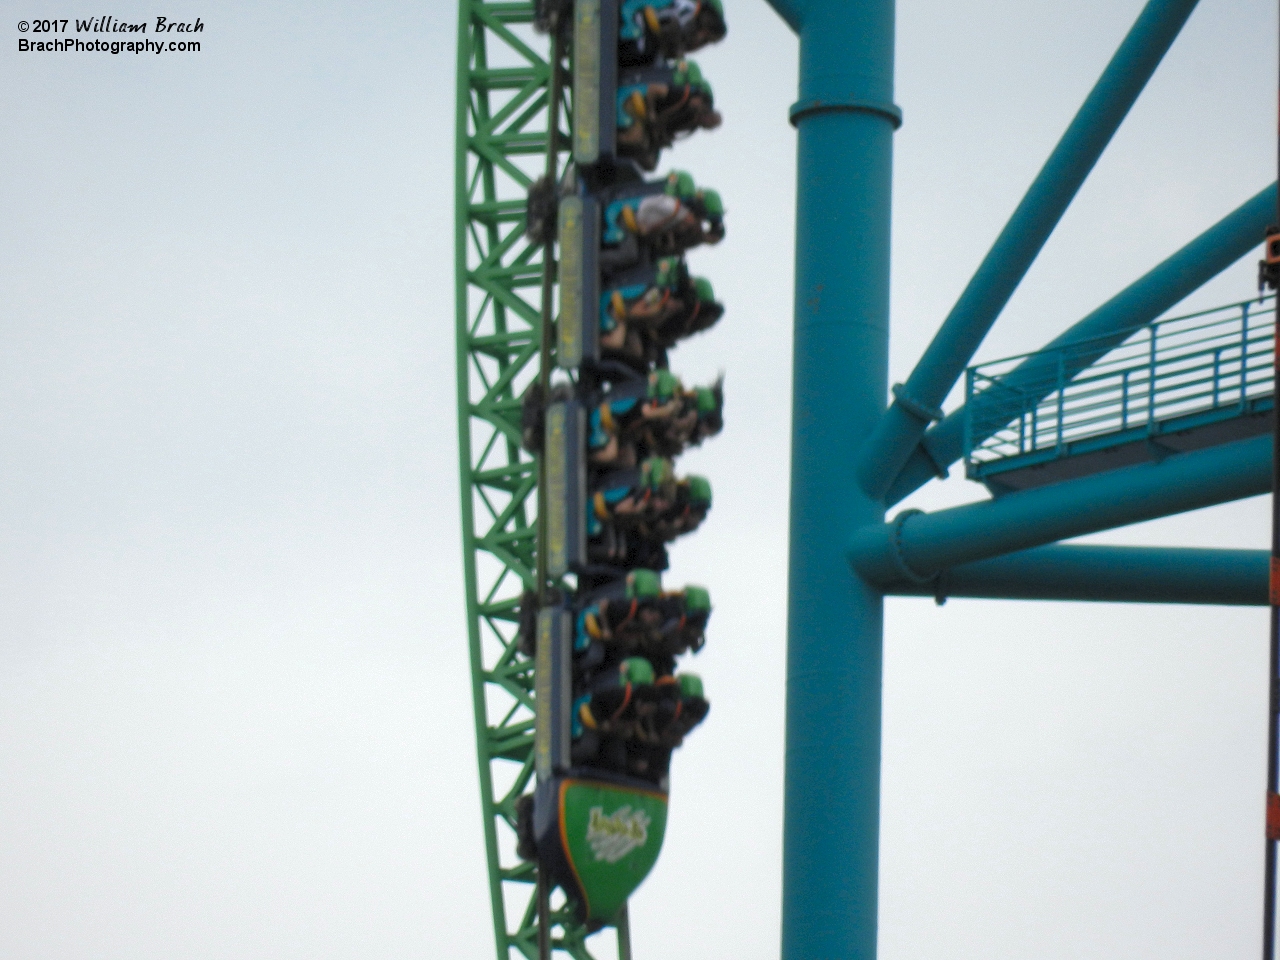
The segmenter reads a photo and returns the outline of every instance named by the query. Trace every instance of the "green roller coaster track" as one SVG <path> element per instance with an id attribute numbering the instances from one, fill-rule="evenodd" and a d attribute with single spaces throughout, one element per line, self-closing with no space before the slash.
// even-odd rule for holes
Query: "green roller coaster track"
<path id="1" fill-rule="evenodd" d="M 533 3 L 460 0 L 457 71 L 455 220 L 456 346 L 461 498 L 468 633 L 486 855 L 498 958 L 537 957 L 536 868 L 515 856 L 515 800 L 528 790 L 533 776 L 534 664 L 514 644 L 520 593 L 537 587 L 537 462 L 521 449 L 520 400 L 541 369 L 544 250 L 525 237 L 525 203 L 529 186 L 546 171 L 550 153 L 570 141 L 564 132 L 549 146 L 550 39 L 533 31 Z M 573 921 L 562 903 L 554 910 L 554 949 L 589 960 L 585 929 Z"/>

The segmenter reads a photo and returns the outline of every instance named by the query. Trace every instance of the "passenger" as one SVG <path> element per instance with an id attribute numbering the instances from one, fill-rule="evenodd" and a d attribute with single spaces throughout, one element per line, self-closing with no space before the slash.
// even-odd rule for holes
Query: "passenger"
<path id="1" fill-rule="evenodd" d="M 677 377 L 665 370 L 656 370 L 644 379 L 637 378 L 609 391 L 591 411 L 589 421 L 588 452 L 590 462 L 595 465 L 633 466 L 648 454 L 642 449 L 638 451 L 636 443 L 646 437 L 645 426 L 667 423 L 681 415 L 687 405 L 688 394 Z"/>
<path id="2" fill-rule="evenodd" d="M 710 84 L 704 79 L 696 63 L 681 60 L 673 66 L 657 67 L 624 76 L 619 83 L 617 93 L 617 145 L 619 154 L 634 159 L 644 170 L 651 171 L 656 168 L 661 150 L 672 146 L 678 138 L 690 135 L 700 129 L 714 129 L 721 124 L 721 116 L 714 108 L 714 94 Z"/>
<path id="3" fill-rule="evenodd" d="M 640 467 L 633 467 L 628 470 L 616 470 L 596 481 L 586 511 L 586 541 L 590 562 L 624 567 L 639 566 L 653 568 L 653 563 L 640 563 L 640 555 L 651 549 L 643 541 L 654 540 L 636 528 L 637 506 L 642 503 L 649 507 L 649 513 L 668 512 L 675 502 L 675 483 L 669 481 L 654 488 L 645 485 Z M 616 512 L 613 504 L 621 504 L 622 510 Z"/>
<path id="4" fill-rule="evenodd" d="M 686 274 L 679 257 L 663 257 L 651 267 L 640 267 L 615 278 L 612 285 L 600 295 L 600 343 L 602 350 L 638 361 L 643 359 L 645 352 L 644 328 L 669 326 L 674 318 L 687 312 L 684 302 L 676 297 L 676 292 Z"/>
<path id="5" fill-rule="evenodd" d="M 604 734 L 596 730 L 584 729 L 582 735 L 572 742 L 571 755 L 573 766 L 617 773 L 648 781 L 660 789 L 666 790 L 671 750 L 653 746 L 635 738 L 613 734 Z"/>
<path id="6" fill-rule="evenodd" d="M 574 650 L 580 652 L 586 650 L 593 641 L 630 648 L 638 646 L 642 640 L 661 624 L 663 613 L 657 602 L 662 596 L 659 575 L 653 571 L 642 569 L 630 571 L 625 578 L 593 591 L 576 616 Z"/>
<path id="7" fill-rule="evenodd" d="M 723 396 L 722 381 L 718 381 L 711 388 L 703 387 L 681 391 L 678 409 L 669 419 L 643 425 L 646 429 L 636 444 L 648 455 L 675 457 L 691 446 L 699 446 L 703 440 L 720 432 L 723 427 Z"/>
<path id="8" fill-rule="evenodd" d="M 606 523 L 634 526 L 642 521 L 667 516 L 676 505 L 679 484 L 676 480 L 669 460 L 654 457 L 645 461 L 636 469 L 615 471 L 603 478 L 589 498 L 587 536 L 592 536 Z"/>
<path id="9" fill-rule="evenodd" d="M 631 657 L 622 661 L 616 668 L 603 672 L 594 679 L 589 690 L 575 699 L 571 716 L 571 736 L 575 739 L 580 738 L 587 729 L 605 735 L 631 736 L 635 720 L 639 689 L 653 685 L 655 678 L 653 666 L 644 657 Z"/>
<path id="10" fill-rule="evenodd" d="M 723 203 L 715 190 L 697 188 L 691 176 L 675 170 L 665 180 L 628 186 L 605 204 L 600 260 L 601 270 L 607 274 L 635 265 L 641 261 L 641 244 L 658 256 L 673 255 L 703 243 L 716 244 L 724 236 Z"/>
<path id="11" fill-rule="evenodd" d="M 664 146 L 670 146 L 677 137 L 691 134 L 699 129 L 716 129 L 723 119 L 715 109 L 713 89 L 693 60 L 678 60 L 671 69 L 670 80 L 661 85 L 666 87 L 665 94 L 660 93 L 653 101 L 656 112 L 655 128 L 661 136 Z"/>
<path id="12" fill-rule="evenodd" d="M 682 673 L 672 677 L 664 677 L 653 686 L 655 706 L 652 711 L 645 710 L 638 734 L 650 738 L 659 746 L 668 750 L 679 747 L 690 731 L 704 720 L 709 710 L 709 702 L 705 699 L 701 678 L 691 673 Z"/>
<path id="13" fill-rule="evenodd" d="M 557 185 L 548 175 L 544 175 L 531 185 L 526 200 L 526 224 L 525 235 L 535 245 L 540 246 L 555 238 L 557 229 Z"/>
<path id="14" fill-rule="evenodd" d="M 704 229 L 699 225 L 698 240 L 684 243 L 683 249 L 701 243 L 713 245 L 719 242 L 724 237 L 723 206 L 720 196 L 717 191 L 708 188 L 698 190 L 686 205 L 693 211 L 698 221 L 705 221 L 707 225 Z"/>
<path id="15" fill-rule="evenodd" d="M 626 742 L 636 736 L 637 708 L 642 693 L 652 685 L 655 679 L 655 670 L 648 660 L 640 657 L 631 657 L 596 675 L 586 690 L 574 699 L 570 712 L 571 762 L 576 766 L 595 766 L 624 773 L 628 772 Z"/>
<path id="16" fill-rule="evenodd" d="M 648 458 L 639 468 L 616 470 L 597 481 L 587 508 L 588 559 L 597 564 L 621 565 L 638 563 L 658 569 L 665 567 L 665 552 L 660 552 L 661 545 L 697 528 L 710 508 L 711 496 L 709 483 L 702 477 L 692 477 L 677 481 L 669 475 L 670 461 L 663 458 Z M 650 464 L 665 464 L 666 475 L 658 485 L 644 478 L 642 471 Z M 662 567 L 656 567 L 653 561 L 662 560 Z"/>
<path id="17" fill-rule="evenodd" d="M 541 452 L 544 440 L 545 410 L 546 400 L 540 383 L 535 380 L 526 391 L 521 403 L 521 446 L 530 453 L 537 454 Z"/>
<path id="18" fill-rule="evenodd" d="M 655 602 L 662 615 L 661 625 L 646 638 L 649 642 L 642 650 L 674 656 L 688 651 L 697 652 L 705 644 L 705 632 L 711 611 L 709 592 L 702 587 L 687 586 L 683 591 L 665 593 Z"/>
<path id="19" fill-rule="evenodd" d="M 615 275 L 600 297 L 600 342 L 602 351 L 638 369 L 662 364 L 666 353 L 682 339 L 707 329 L 716 323 L 724 313 L 724 306 L 717 302 L 710 282 L 704 278 L 690 276 L 681 257 L 662 257 L 652 266 L 639 266 Z"/>
<path id="20" fill-rule="evenodd" d="M 710 508 L 712 499 L 710 482 L 700 476 L 690 476 L 676 484 L 673 497 L 665 502 L 666 508 L 660 515 L 642 524 L 640 532 L 649 538 L 666 542 L 696 529 L 705 518 Z"/>
<path id="21" fill-rule="evenodd" d="M 532 658 L 536 653 L 537 621 L 539 609 L 539 596 L 537 591 L 526 589 L 522 595 L 518 612 L 516 644 L 518 649 L 526 656 Z"/>
<path id="22" fill-rule="evenodd" d="M 580 652 L 596 641 L 603 645 L 606 654 L 591 664 L 580 665 L 583 670 L 616 661 L 619 656 L 642 655 L 661 663 L 690 651 L 697 652 L 705 643 L 705 633 L 711 610 L 709 594 L 704 588 L 689 585 L 682 590 L 634 597 L 617 596 L 613 587 L 609 588 L 610 596 L 594 592 L 579 616 L 574 648 Z"/>
<path id="23" fill-rule="evenodd" d="M 648 64 L 662 56 L 673 59 L 722 39 L 727 32 L 721 0 L 622 0 L 620 7 L 619 60 L 624 65 Z"/>
<path id="24" fill-rule="evenodd" d="M 692 446 L 699 446 L 705 439 L 719 434 L 724 427 L 723 416 L 723 376 L 709 388 L 701 387 L 695 388 L 697 417 L 695 430 L 687 443 Z"/>
<path id="25" fill-rule="evenodd" d="M 723 316 L 724 306 L 715 300 L 714 291 L 710 282 L 702 277 L 690 277 L 685 273 L 669 301 L 669 308 L 661 317 L 647 328 L 650 352 L 647 358 L 651 363 L 683 339 L 710 328 Z"/>
<path id="26" fill-rule="evenodd" d="M 518 797 L 514 804 L 516 817 L 517 856 L 527 861 L 536 861 L 538 854 L 534 826 L 534 793 L 528 793 Z"/>
<path id="27" fill-rule="evenodd" d="M 596 688 L 574 700 L 572 719 L 572 759 L 575 765 L 587 765 L 628 774 L 661 783 L 669 768 L 671 751 L 681 746 L 685 737 L 706 718 L 709 708 L 700 678 L 694 674 L 655 676 L 645 660 L 635 658 L 626 661 Z"/>
<path id="28" fill-rule="evenodd" d="M 574 761 L 648 780 L 660 786 L 665 786 L 673 749 L 679 747 L 688 733 L 705 719 L 710 709 L 700 679 L 694 674 L 662 675 L 649 686 L 633 686 L 630 723 L 626 730 L 603 735 L 587 728 L 573 744 Z"/>

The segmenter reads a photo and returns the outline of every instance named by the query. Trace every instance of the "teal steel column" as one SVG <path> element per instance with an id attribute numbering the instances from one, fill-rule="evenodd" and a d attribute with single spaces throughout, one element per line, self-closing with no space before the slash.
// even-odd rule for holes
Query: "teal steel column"
<path id="1" fill-rule="evenodd" d="M 877 926 L 883 595 L 848 569 L 846 545 L 856 529 L 883 521 L 883 507 L 852 484 L 857 450 L 885 409 L 887 383 L 892 137 L 901 117 L 893 102 L 894 0 L 793 0 L 781 5 L 800 28 L 800 89 L 790 115 L 799 132 L 788 627 L 786 763 L 783 875 L 782 960 L 874 960 Z"/>

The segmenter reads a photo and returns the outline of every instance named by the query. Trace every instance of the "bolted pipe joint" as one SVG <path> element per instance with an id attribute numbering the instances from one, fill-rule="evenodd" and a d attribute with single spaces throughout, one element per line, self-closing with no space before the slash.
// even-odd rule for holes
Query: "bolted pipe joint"
<path id="1" fill-rule="evenodd" d="M 799 98 L 790 111 L 791 124 L 798 126 L 805 118 L 835 113 L 865 113 L 885 122 L 895 131 L 902 123 L 902 111 L 893 101 L 894 3 L 890 0 L 864 0 L 857 5 L 856 17 L 848 3 L 829 0 L 804 0 L 804 16 L 799 30 L 801 42 Z"/>
<path id="2" fill-rule="evenodd" d="M 923 585 L 932 583 L 938 572 L 927 575 L 912 568 L 907 559 L 904 544 L 904 528 L 912 517 L 927 516 L 922 510 L 908 509 L 900 512 L 888 523 L 863 527 L 854 534 L 848 556 L 853 570 L 874 586 L 883 590 L 896 583 Z"/>

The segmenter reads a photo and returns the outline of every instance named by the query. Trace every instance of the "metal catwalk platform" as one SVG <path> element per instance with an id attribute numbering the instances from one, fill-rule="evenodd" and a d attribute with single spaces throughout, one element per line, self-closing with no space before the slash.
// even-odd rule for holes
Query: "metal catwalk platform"
<path id="1" fill-rule="evenodd" d="M 1132 328 L 1117 346 L 1116 336 L 1088 339 L 1058 347 L 973 366 L 967 369 L 964 456 L 967 477 L 983 482 L 994 495 L 1046 485 L 1269 433 L 1274 402 L 1274 297 L 1267 297 Z"/>

